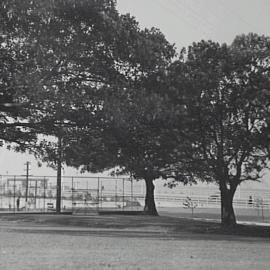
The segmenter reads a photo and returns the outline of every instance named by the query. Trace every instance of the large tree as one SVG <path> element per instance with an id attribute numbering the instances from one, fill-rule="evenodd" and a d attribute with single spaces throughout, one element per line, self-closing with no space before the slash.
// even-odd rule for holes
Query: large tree
<path id="1" fill-rule="evenodd" d="M 43 157 L 46 161 L 58 163 L 64 161 L 71 165 L 77 166 L 86 164 L 88 170 L 95 171 L 118 165 L 112 155 L 116 158 L 119 148 L 104 147 L 104 143 L 109 137 L 103 132 L 111 126 L 111 119 L 108 115 L 109 109 L 105 113 L 104 108 L 110 108 L 110 104 L 128 93 L 132 93 L 131 89 L 138 91 L 146 78 L 156 73 L 169 63 L 175 53 L 173 46 L 169 44 L 161 33 L 155 29 L 140 29 L 136 20 L 129 15 L 119 15 L 115 7 L 115 1 L 106 0 L 102 1 L 79 1 L 71 0 L 45 1 L 16 0 L 1 2 L 1 16 L 3 39 L 2 46 L 11 54 L 16 67 L 12 71 L 12 76 L 10 80 L 17 95 L 18 101 L 27 105 L 29 115 L 26 126 L 35 128 L 35 133 L 47 136 L 34 151 L 39 155 Z M 81 141 L 87 144 L 91 154 L 87 153 L 87 159 L 76 158 Z M 58 143 L 54 140 L 47 140 L 53 137 L 58 138 Z M 88 138 L 84 139 L 87 131 Z"/>
<path id="2" fill-rule="evenodd" d="M 178 168 L 170 166 L 175 163 L 176 155 L 179 159 L 179 153 L 177 150 L 181 144 L 178 139 L 174 131 L 174 120 L 177 114 L 180 119 L 181 110 L 178 115 L 175 111 L 171 110 L 163 95 L 159 95 L 155 93 L 149 93 L 151 89 L 147 88 L 143 92 L 129 100 L 119 100 L 110 107 L 110 113 L 111 117 L 110 124 L 110 128 L 106 130 L 107 134 L 113 139 L 114 145 L 117 150 L 117 157 L 116 161 L 118 166 L 118 173 L 128 173 L 138 180 L 144 180 L 146 185 L 145 207 L 144 208 L 145 213 L 157 216 L 157 212 L 154 199 L 154 180 L 160 178 L 165 179 L 171 177 L 177 177 Z"/>
<path id="3" fill-rule="evenodd" d="M 156 29 L 140 29 L 137 20 L 127 15 L 121 15 L 118 23 L 119 29 L 117 48 L 120 48 L 119 57 L 115 62 L 119 76 L 116 84 L 111 83 L 109 87 L 102 89 L 102 105 L 98 108 L 102 109 L 96 115 L 99 129 L 90 125 L 78 130 L 74 130 L 79 143 L 67 142 L 66 155 L 69 164 L 82 165 L 88 170 L 93 170 L 97 171 L 106 168 L 118 167 L 117 174 L 130 174 L 138 180 L 144 180 L 146 185 L 145 213 L 157 215 L 154 199 L 154 187 L 153 180 L 162 177 L 168 176 L 169 172 L 165 173 L 169 166 L 169 152 L 167 148 L 173 149 L 176 144 L 175 140 L 169 140 L 172 121 L 166 122 L 176 113 L 169 110 L 163 98 L 163 93 L 158 93 L 157 86 L 160 90 L 161 78 L 165 76 L 167 68 L 176 54 L 173 45 L 169 44 L 162 33 Z M 160 132 L 162 125 L 166 125 L 166 129 Z"/>
<path id="4" fill-rule="evenodd" d="M 1 137 L 7 141 L 23 142 L 31 151 L 43 156 L 47 160 L 55 160 L 58 165 L 58 172 L 61 172 L 61 152 L 58 147 L 61 143 L 63 131 L 67 127 L 80 125 L 81 110 L 89 112 L 88 120 L 91 121 L 91 114 L 98 110 L 99 104 L 96 100 L 97 92 L 105 86 L 107 87 L 116 76 L 114 59 L 118 56 L 114 49 L 114 30 L 116 26 L 112 23 L 119 17 L 114 5 L 114 1 L 109 0 L 99 1 L 77 1 L 67 0 L 31 1 L 27 0 L 17 1 L 1 1 L 1 48 L 2 70 L 3 78 L 1 82 L 1 89 L 6 97 L 12 97 L 13 102 L 19 104 L 24 110 L 24 114 L 19 114 L 20 118 L 8 117 L 1 123 L 1 127 L 5 125 L 5 130 L 1 133 L 9 136 Z M 30 136 L 24 135 L 33 135 L 36 139 L 38 134 L 47 135 L 47 138 L 57 137 L 59 142 L 55 155 L 55 144 L 51 139 L 45 144 L 44 140 L 38 145 L 29 145 Z M 58 198 L 60 198 L 61 178 L 58 174 Z M 60 211 L 60 199 L 57 200 L 57 210 Z M 20 143 L 20 150 L 26 150 L 22 147 Z"/>
<path id="5" fill-rule="evenodd" d="M 119 52 L 118 24 L 119 17 L 115 7 L 115 2 L 110 0 L 98 1 L 74 1 L 70 0 L 44 1 L 14 0 L 16 1 L 2 1 L 0 14 L 1 26 L 1 70 L 3 76 L 1 82 L 1 97 L 12 99 L 13 103 L 19 104 L 24 110 L 24 114 L 19 114 L 20 118 L 10 112 L 8 116 L 4 118 L 3 109 L 1 113 L 1 128 L 2 139 L 13 142 L 22 142 L 27 145 L 32 152 L 46 160 L 58 164 L 58 198 L 60 198 L 62 150 L 60 152 L 62 138 L 71 127 L 76 127 L 82 124 L 82 111 L 84 120 L 89 126 L 98 110 L 101 103 L 99 96 L 103 88 L 107 88 L 121 78 L 114 61 L 119 57 Z M 38 134 L 46 135 L 40 144 L 28 145 L 30 137 L 24 135 L 33 135 L 36 139 Z M 57 210 L 60 211 L 60 199 L 57 200 Z M 7 103 L 3 101 L 1 105 L 7 108 Z M 55 136 L 59 142 L 55 144 Z M 21 146 L 19 150 L 26 150 Z"/>
<path id="6" fill-rule="evenodd" d="M 270 53 L 270 41 L 268 37 L 250 34 L 236 37 L 231 46 L 223 45 L 209 41 L 196 43 L 189 47 L 187 53 L 183 52 L 182 58 L 174 64 L 171 71 L 174 82 L 171 92 L 186 97 L 186 113 L 188 117 L 186 134 L 180 131 L 181 135 L 189 139 L 192 144 L 191 159 L 193 164 L 192 169 L 197 170 L 199 164 L 204 171 L 208 171 L 208 181 L 212 181 L 218 184 L 221 195 L 221 217 L 223 225 L 234 225 L 236 220 L 233 208 L 233 199 L 236 189 L 245 180 L 257 180 L 267 165 L 267 147 L 269 147 L 269 124 L 270 102 L 269 59 Z"/>

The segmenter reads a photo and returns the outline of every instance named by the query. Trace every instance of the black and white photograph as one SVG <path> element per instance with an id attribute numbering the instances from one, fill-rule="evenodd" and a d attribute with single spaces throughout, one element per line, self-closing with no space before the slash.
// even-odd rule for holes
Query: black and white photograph
<path id="1" fill-rule="evenodd" d="M 270 0 L 0 0 L 0 270 L 270 270 Z"/>

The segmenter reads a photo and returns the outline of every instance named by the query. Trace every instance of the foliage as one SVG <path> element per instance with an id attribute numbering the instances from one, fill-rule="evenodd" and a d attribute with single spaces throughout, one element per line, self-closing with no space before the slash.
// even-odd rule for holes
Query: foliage
<path id="1" fill-rule="evenodd" d="M 187 53 L 183 52 L 182 56 L 178 62 L 174 64 L 171 71 L 175 86 L 174 90 L 181 96 L 185 96 L 186 112 L 189 119 L 186 130 L 192 147 L 192 169 L 209 173 L 206 180 L 218 183 L 221 192 L 222 210 L 222 220 L 224 224 L 235 224 L 232 201 L 236 188 L 242 182 L 248 180 L 256 180 L 267 166 L 267 147 L 269 147 L 269 124 L 268 120 L 270 107 L 269 100 L 269 38 L 251 34 L 247 36 L 237 37 L 231 46 L 223 45 L 209 41 L 196 43 L 189 47 Z"/>
<path id="2" fill-rule="evenodd" d="M 253 34 L 238 36 L 230 46 L 209 41 L 194 43 L 186 50 L 182 50 L 179 60 L 172 62 L 176 54 L 174 48 L 158 29 L 140 29 L 138 22 L 129 15 L 119 15 L 113 0 L 47 0 L 2 0 L 0 6 L 0 68 L 1 72 L 0 87 L 0 140 L 19 144 L 18 150 L 29 148 L 44 160 L 52 164 L 60 160 L 77 167 L 83 166 L 84 170 L 97 172 L 117 166 L 119 174 L 128 173 L 137 179 L 144 179 L 149 190 L 148 196 L 154 209 L 154 189 L 153 180 L 159 178 L 172 179 L 186 183 L 200 180 L 216 182 L 220 186 L 222 206 L 222 220 L 224 224 L 235 223 L 232 201 L 237 187 L 245 180 L 257 180 L 267 165 L 270 149 L 269 144 L 270 119 L 269 86 L 270 38 Z M 46 137 L 40 141 L 40 134 Z"/>
<path id="3" fill-rule="evenodd" d="M 146 85 L 150 77 L 155 78 L 159 72 L 162 72 L 170 62 L 175 53 L 173 46 L 168 43 L 162 33 L 155 29 L 148 30 L 148 29 L 141 30 L 134 18 L 127 15 L 123 15 L 118 18 L 118 27 L 114 33 L 115 39 L 112 45 L 113 51 L 115 55 L 114 61 L 115 69 L 114 73 L 117 77 L 111 78 L 104 87 L 98 89 L 100 101 L 100 105 L 95 113 L 96 117 L 94 121 L 86 121 L 87 114 L 83 113 L 79 116 L 84 117 L 83 122 L 88 124 L 81 129 L 73 129 L 71 136 L 76 137 L 76 141 L 71 139 L 64 144 L 68 146 L 66 153 L 68 156 L 67 160 L 70 164 L 77 165 L 85 164 L 85 169 L 95 171 L 104 169 L 106 164 L 110 167 L 117 165 L 123 168 L 122 173 L 132 173 L 135 175 L 134 171 L 131 167 L 127 168 L 126 164 L 135 158 L 140 161 L 141 153 L 130 152 L 129 147 L 133 147 L 135 151 L 143 151 L 141 143 L 137 142 L 137 148 L 133 139 L 135 135 L 140 138 L 144 137 L 146 133 L 150 134 L 149 124 L 152 120 L 151 109 L 155 114 L 154 109 L 158 107 L 162 101 L 161 97 L 148 95 L 148 89 Z M 156 119 L 151 132 L 155 132 L 158 128 L 159 120 Z M 144 176 L 137 170 L 136 177 L 141 178 Z M 140 111 L 144 117 L 137 116 Z M 128 152 L 132 158 L 127 157 Z M 141 129 L 137 131 L 135 126 Z M 145 162 L 144 165 L 139 165 L 145 167 Z"/>
<path id="4" fill-rule="evenodd" d="M 1 33 L 0 40 L 0 70 L 1 74 L 0 81 L 0 140 L 8 142 L 14 142 L 23 147 L 27 146 L 27 141 L 35 140 L 34 134 L 32 134 L 30 129 L 25 125 L 25 121 L 29 115 L 28 111 L 22 106 L 17 102 L 16 95 L 16 90 L 14 86 L 14 79 L 13 75 L 17 67 L 14 58 L 18 57 L 18 55 L 9 50 L 6 42 L 4 33 Z"/>

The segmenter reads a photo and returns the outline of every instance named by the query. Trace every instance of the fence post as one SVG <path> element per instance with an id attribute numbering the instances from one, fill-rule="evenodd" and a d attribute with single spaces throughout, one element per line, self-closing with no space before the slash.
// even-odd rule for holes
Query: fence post
<path id="1" fill-rule="evenodd" d="M 35 211 L 37 207 L 37 178 L 35 181 Z"/>
<path id="2" fill-rule="evenodd" d="M 14 193 L 13 196 L 13 211 L 15 215 L 15 208 L 16 210 L 15 205 L 15 199 L 16 201 L 15 194 L 15 190 L 16 176 L 14 176 L 14 180 L 13 193 Z"/>
<path id="3" fill-rule="evenodd" d="M 261 211 L 262 209 L 262 218 L 264 222 L 264 202 L 262 198 Z"/>
<path id="4" fill-rule="evenodd" d="M 103 188 L 102 179 L 100 182 L 100 206 L 102 209 L 103 197 Z"/>
<path id="5" fill-rule="evenodd" d="M 99 196 L 100 197 L 99 193 L 100 191 L 99 192 L 100 184 L 100 179 L 98 176 L 98 187 L 97 191 L 98 189 L 97 194 L 98 203 L 97 206 L 99 212 L 99 206 L 100 200 Z"/>
<path id="6" fill-rule="evenodd" d="M 124 210 L 124 197 L 125 195 L 124 191 L 125 193 L 124 186 L 124 180 L 125 182 L 124 177 L 122 181 L 123 181 L 123 188 L 122 201 L 123 205 L 122 206 L 122 210 Z"/>
<path id="7" fill-rule="evenodd" d="M 43 209 L 45 213 L 46 207 L 45 209 L 46 203 L 46 179 L 44 175 L 43 188 L 44 188 L 43 201 Z"/>
<path id="8" fill-rule="evenodd" d="M 117 208 L 117 179 L 115 179 L 115 208 Z"/>
<path id="9" fill-rule="evenodd" d="M 71 199 L 72 207 L 71 208 L 73 213 L 73 207 L 74 193 L 73 194 L 74 186 L 74 179 L 72 176 L 72 180 L 71 193 Z"/>
<path id="10" fill-rule="evenodd" d="M 3 192 L 2 179 L 2 175 L 0 178 L 1 182 L 1 186 L 0 184 L 1 190 L 1 194 L 0 192 L 1 200 L 1 209 L 3 207 L 2 203 L 3 204 L 2 202 L 3 198 Z"/>
<path id="11" fill-rule="evenodd" d="M 133 202 L 134 204 L 133 195 L 133 179 L 131 175 L 131 208 L 133 211 Z"/>

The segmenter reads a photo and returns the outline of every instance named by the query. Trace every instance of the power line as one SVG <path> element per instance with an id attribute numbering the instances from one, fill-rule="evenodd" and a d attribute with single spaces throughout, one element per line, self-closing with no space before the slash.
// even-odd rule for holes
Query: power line
<path id="1" fill-rule="evenodd" d="M 208 25 L 208 30 L 213 30 L 213 24 L 208 20 L 200 15 L 198 12 L 187 3 L 186 2 L 185 0 L 182 1 L 182 0 L 177 1 L 178 0 L 171 0 L 174 4 L 174 6 L 179 8 L 182 9 L 183 9 L 183 7 L 187 10 L 192 17 L 200 23 L 200 25 L 205 24 L 203 25 Z M 179 1 L 182 3 L 180 5 Z"/>
<path id="2" fill-rule="evenodd" d="M 257 25 L 252 24 L 247 20 L 243 17 L 237 12 L 232 8 L 228 7 L 228 5 L 226 5 L 226 3 L 222 0 L 219 1 L 221 2 L 217 1 L 217 3 L 221 5 L 226 12 L 231 15 L 232 12 L 235 16 L 236 14 L 236 18 L 243 23 L 253 28 L 257 28 Z"/>
<path id="3" fill-rule="evenodd" d="M 207 22 L 212 25 L 212 31 L 213 31 L 217 29 L 217 21 L 221 22 L 223 18 L 218 15 L 217 10 L 209 7 L 210 6 L 207 6 L 207 10 L 208 14 L 210 14 L 215 21 L 214 23 L 210 23 L 210 21 L 206 19 L 203 20 L 207 21 Z M 190 2 L 191 1 L 194 3 L 191 5 L 198 5 L 198 3 L 202 3 L 202 1 L 198 1 L 189 0 L 189 4 Z M 221 29 L 229 34 L 231 34 L 231 32 L 228 28 L 224 27 L 226 28 Z M 224 14 L 224 7 L 222 7 L 220 6 L 222 10 L 222 12 L 220 13 Z M 205 5 L 201 8 L 205 8 L 206 7 Z M 215 1 L 215 3 L 218 3 L 218 1 Z M 207 16 L 205 15 L 205 17 L 209 17 Z"/>

